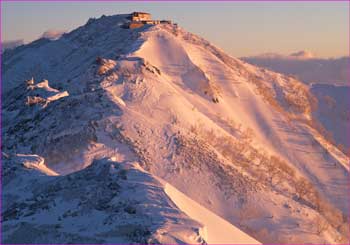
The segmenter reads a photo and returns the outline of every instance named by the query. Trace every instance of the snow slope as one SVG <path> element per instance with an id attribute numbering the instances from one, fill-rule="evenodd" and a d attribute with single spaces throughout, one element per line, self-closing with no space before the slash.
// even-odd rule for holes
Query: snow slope
<path id="1" fill-rule="evenodd" d="M 349 201 L 348 196 L 349 158 L 339 151 L 313 124 L 315 98 L 310 92 L 309 88 L 294 78 L 250 65 L 228 55 L 205 40 L 175 25 L 163 24 L 135 29 L 124 29 L 123 25 L 128 22 L 128 15 L 115 15 L 89 20 L 87 24 L 54 41 L 40 40 L 5 53 L 3 64 L 4 93 L 3 114 L 3 152 L 10 154 L 39 155 L 45 159 L 46 166 L 64 177 L 86 170 L 95 160 L 110 158 L 117 162 L 138 162 L 141 168 L 151 176 L 165 181 L 202 207 L 221 218 L 216 219 L 225 226 L 229 223 L 257 241 L 264 243 L 332 243 L 347 242 Z M 28 91 L 24 82 L 33 77 L 37 81 L 47 79 L 52 87 L 60 91 L 66 91 L 69 95 L 50 102 L 46 107 L 28 106 L 25 102 Z M 166 243 L 181 243 L 185 238 L 195 243 L 205 240 L 200 234 L 201 226 L 184 230 L 179 226 L 179 239 L 171 235 L 159 242 Z M 196 213 L 185 205 L 183 210 L 187 219 Z M 169 234 L 166 225 L 151 234 Z M 91 213 L 89 217 L 82 215 L 78 219 L 89 218 L 93 220 L 97 214 Z M 138 202 L 148 202 L 147 197 L 141 197 Z M 172 219 L 164 213 L 163 219 Z M 33 67 L 33 56 L 37 64 Z"/>
<path id="2" fill-rule="evenodd" d="M 350 92 L 350 86 L 342 86 L 322 84 L 316 84 L 312 84 L 311 89 L 312 93 L 317 97 L 319 102 L 318 109 L 315 113 L 315 115 L 322 124 L 332 135 L 336 144 L 342 144 L 347 152 L 350 147 L 350 139 L 349 135 L 350 129 L 350 113 L 347 95 L 348 96 Z"/>
<path id="3" fill-rule="evenodd" d="M 165 191 L 170 198 L 178 207 L 190 217 L 204 225 L 203 231 L 205 239 L 208 244 L 261 244 L 253 238 L 241 231 L 225 220 L 214 214 L 205 208 L 195 202 L 169 184 L 165 184 Z"/>
<path id="4" fill-rule="evenodd" d="M 97 161 L 87 168 L 72 174 L 61 177 L 44 165 L 42 157 L 29 155 L 6 156 L 3 163 L 4 173 L 4 183 L 5 211 L 3 215 L 6 226 L 4 243 L 31 242 L 35 243 L 48 242 L 55 238 L 57 242 L 87 242 L 110 243 L 151 242 L 171 244 L 176 243 L 187 243 L 192 244 L 206 242 L 212 244 L 224 243 L 259 244 L 256 240 L 250 237 L 229 223 L 199 205 L 165 182 L 161 181 L 146 172 L 135 162 L 116 162 L 111 159 Z M 95 217 L 91 221 L 85 217 L 88 213 Z M 23 232 L 28 229 L 32 232 L 23 237 Z M 23 189 L 26 189 L 26 196 L 23 196 Z M 57 231 L 63 234 L 58 236 Z M 90 222 L 95 222 L 92 227 Z"/>

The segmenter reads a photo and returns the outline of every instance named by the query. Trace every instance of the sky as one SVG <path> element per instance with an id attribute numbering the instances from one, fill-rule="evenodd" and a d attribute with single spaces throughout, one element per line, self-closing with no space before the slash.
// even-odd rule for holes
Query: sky
<path id="1" fill-rule="evenodd" d="M 150 12 L 154 19 L 171 19 L 187 30 L 199 35 L 223 49 L 230 54 L 237 57 L 256 55 L 263 53 L 274 53 L 289 54 L 301 50 L 311 51 L 316 56 L 325 58 L 349 55 L 349 2 L 200 2 L 100 2 L 1 2 L 1 8 L 2 14 L 1 19 L 2 41 L 24 39 L 26 43 L 35 40 L 48 30 L 60 30 L 69 31 L 85 24 L 90 17 L 99 17 L 104 14 L 109 15 L 127 13 L 135 11 L 143 11 Z"/>

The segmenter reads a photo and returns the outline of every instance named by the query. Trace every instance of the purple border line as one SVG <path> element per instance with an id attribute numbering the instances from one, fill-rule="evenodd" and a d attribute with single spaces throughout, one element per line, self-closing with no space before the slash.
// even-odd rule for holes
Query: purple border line
<path id="1" fill-rule="evenodd" d="M 0 2 L 48 2 L 46 3 L 53 2 L 104 2 L 147 2 L 151 3 L 172 2 L 350 2 L 350 0 L 0 0 Z"/>
<path id="2" fill-rule="evenodd" d="M 170 2 L 316 2 L 349 2 L 348 9 L 349 13 L 348 18 L 348 23 L 350 23 L 350 0 L 242 0 L 180 0 L 161 0 L 157 1 L 141 0 L 104 0 L 100 1 L 96 0 L 42 0 L 0 0 L 0 73 L 1 71 L 0 78 L 0 127 L 1 131 L 0 140 L 0 149 L 1 153 L 0 164 L 0 223 L 0 244 L 2 244 L 2 181 L 2 2 L 48 2 L 46 3 L 53 2 L 147 2 L 151 3 Z M 349 202 L 348 223 L 350 220 L 350 174 L 348 177 L 348 194 Z M 350 42 L 348 45 L 348 54 L 350 57 Z M 49 243 L 51 244 L 41 244 L 44 245 L 63 245 L 59 244 Z M 348 139 L 350 139 L 350 131 L 344 133 L 348 134 Z M 350 30 L 348 30 L 348 37 L 350 41 Z M 106 245 L 119 245 L 117 244 L 103 244 Z M 350 94 L 349 96 L 349 108 L 350 106 Z M 297 245 L 295 244 L 283 244 L 286 245 Z M 276 244 L 270 243 L 271 244 L 264 243 L 270 245 L 274 245 Z M 17 244 L 20 245 L 28 245 L 26 244 Z M 86 245 L 84 244 L 75 244 L 78 245 Z M 98 245 L 96 244 L 88 244 L 91 245 Z M 350 233 L 349 236 L 350 239 Z"/>
<path id="3" fill-rule="evenodd" d="M 348 221 L 348 227 L 349 231 L 348 238 L 350 240 L 350 205 L 350 175 L 348 172 L 348 184 L 347 182 L 348 190 Z M 348 34 L 347 36 L 349 40 L 348 47 L 348 56 L 350 56 L 350 28 L 348 28 Z M 350 27 L 350 0 L 348 3 L 348 24 Z M 348 135 L 348 140 L 350 140 L 350 131 L 344 133 Z M 350 101 L 350 94 L 348 97 L 349 103 Z M 350 107 L 350 102 L 349 104 L 349 109 Z M 348 164 L 350 165 L 350 161 Z M 350 67 L 347 68 L 350 69 Z M 349 82 L 350 84 L 350 81 L 347 82 Z M 350 80 L 350 78 L 348 79 Z M 350 152 L 350 149 L 349 150 Z"/>
<path id="4" fill-rule="evenodd" d="M 3 95 L 2 90 L 2 64 L 2 0 L 0 0 L 0 74 L 1 72 L 0 77 L 0 128 L 1 132 L 0 137 L 0 162 L 0 244 L 2 244 L 2 93 Z"/>

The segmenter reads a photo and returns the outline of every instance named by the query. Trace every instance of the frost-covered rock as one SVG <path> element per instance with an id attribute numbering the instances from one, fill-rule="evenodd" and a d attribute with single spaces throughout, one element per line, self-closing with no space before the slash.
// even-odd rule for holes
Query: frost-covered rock
<path id="1" fill-rule="evenodd" d="M 189 220 L 169 199 L 164 191 L 163 186 L 157 179 L 142 170 L 137 163 L 118 163 L 107 159 L 96 161 L 89 167 L 78 172 L 64 176 L 51 177 L 37 176 L 34 183 L 30 182 L 29 176 L 25 177 L 21 172 L 33 167 L 27 163 L 36 164 L 37 157 L 20 155 L 4 160 L 5 176 L 9 174 L 7 167 L 16 165 L 18 169 L 12 170 L 12 180 L 4 185 L 5 190 L 4 197 L 5 201 L 11 198 L 12 203 L 3 206 L 3 243 L 42 243 L 55 241 L 59 243 L 77 243 L 84 242 L 107 243 L 144 243 L 164 241 L 171 243 L 177 242 L 190 243 L 200 243 L 205 241 L 197 231 L 201 226 L 198 222 Z M 21 192 L 13 193 L 14 188 L 27 188 L 26 198 L 22 198 Z M 36 171 L 42 171 L 37 169 L 31 173 L 36 175 Z"/>
<path id="2" fill-rule="evenodd" d="M 32 106 L 38 104 L 42 106 L 42 107 L 46 107 L 49 103 L 67 96 L 70 94 L 66 91 L 61 92 L 58 90 L 50 87 L 48 81 L 44 80 L 38 84 L 34 84 L 34 82 L 33 77 L 31 80 L 27 81 L 27 90 L 29 90 L 27 97 L 26 105 Z"/>

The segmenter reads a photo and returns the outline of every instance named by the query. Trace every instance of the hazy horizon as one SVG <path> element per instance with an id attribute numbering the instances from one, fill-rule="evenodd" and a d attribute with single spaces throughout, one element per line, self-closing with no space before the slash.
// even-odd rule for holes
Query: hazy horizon
<path id="1" fill-rule="evenodd" d="M 316 57 L 327 58 L 349 56 L 349 2 L 343 2 L 245 2 L 222 2 L 218 3 L 208 2 L 197 3 L 191 2 L 146 3 L 142 2 L 89 2 L 85 3 L 79 2 L 2 2 L 1 6 L 2 10 L 2 41 L 23 40 L 27 43 L 40 37 L 44 32 L 57 30 L 70 31 L 85 24 L 89 17 L 99 17 L 104 14 L 109 15 L 128 13 L 135 11 L 143 11 L 150 12 L 154 19 L 171 19 L 187 30 L 199 35 L 223 49 L 231 55 L 237 57 L 258 55 L 264 53 L 278 53 L 286 55 L 302 50 L 307 50 L 313 53 Z"/>

